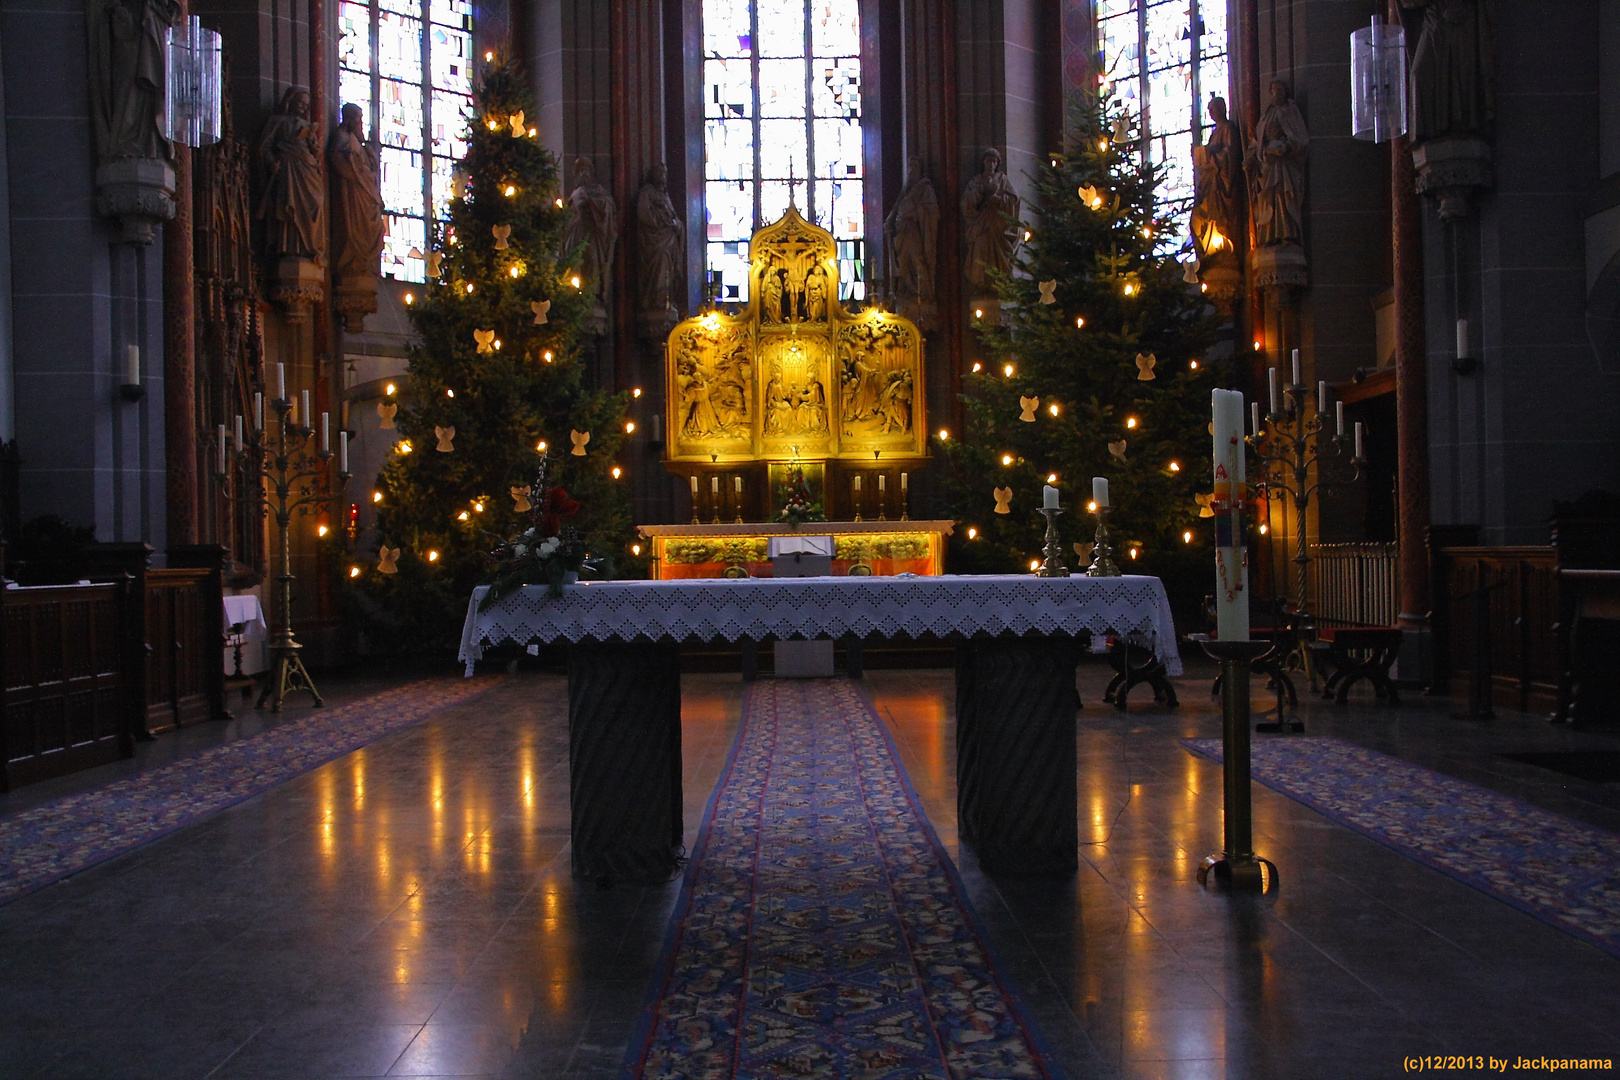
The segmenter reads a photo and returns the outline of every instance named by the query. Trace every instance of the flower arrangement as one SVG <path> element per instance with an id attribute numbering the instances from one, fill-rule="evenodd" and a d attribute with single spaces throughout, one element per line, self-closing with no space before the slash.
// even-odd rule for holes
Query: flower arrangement
<path id="1" fill-rule="evenodd" d="M 788 481 L 784 486 L 786 498 L 783 509 L 778 516 L 778 520 L 789 524 L 796 529 L 804 522 L 817 522 L 826 520 L 820 503 L 811 501 L 802 466 L 794 465 L 790 471 Z"/>
<path id="2" fill-rule="evenodd" d="M 482 583 L 491 586 L 479 606 L 484 611 L 505 596 L 523 586 L 545 583 L 553 597 L 560 597 L 569 578 L 590 567 L 584 542 L 573 526 L 566 523 L 581 507 L 562 487 L 548 481 L 549 459 L 548 455 L 542 459 L 528 496 L 530 526 L 518 535 L 500 544 L 490 555 L 493 567 Z"/>

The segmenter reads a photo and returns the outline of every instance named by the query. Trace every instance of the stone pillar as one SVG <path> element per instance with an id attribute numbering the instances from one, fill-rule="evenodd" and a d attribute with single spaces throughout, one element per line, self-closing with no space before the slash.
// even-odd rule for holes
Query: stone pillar
<path id="1" fill-rule="evenodd" d="M 195 304 L 192 229 L 192 149 L 176 141 L 172 146 L 174 158 L 174 216 L 164 224 L 163 294 L 164 310 L 164 409 L 167 476 L 166 488 L 169 545 L 190 545 L 198 542 L 198 450 L 196 404 L 194 317 Z M 176 24 L 183 25 L 190 12 L 184 0 L 180 3 Z"/>

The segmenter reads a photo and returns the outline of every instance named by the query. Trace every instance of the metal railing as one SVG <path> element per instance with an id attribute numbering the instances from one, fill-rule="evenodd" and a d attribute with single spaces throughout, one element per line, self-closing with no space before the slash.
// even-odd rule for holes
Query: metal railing
<path id="1" fill-rule="evenodd" d="M 1399 545 L 1394 543 L 1335 543 L 1316 545 L 1312 551 L 1314 572 L 1312 607 L 1317 616 L 1330 622 L 1366 626 L 1392 626 L 1399 612 Z"/>

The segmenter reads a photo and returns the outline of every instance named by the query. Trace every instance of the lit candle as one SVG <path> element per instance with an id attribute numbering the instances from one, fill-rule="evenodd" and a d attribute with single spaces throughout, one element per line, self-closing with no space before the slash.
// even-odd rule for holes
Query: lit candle
<path id="1" fill-rule="evenodd" d="M 1319 380 L 1317 392 L 1317 413 L 1325 415 L 1327 411 L 1327 382 Z"/>
<path id="2" fill-rule="evenodd" d="M 276 366 L 277 370 L 277 400 L 286 400 L 285 383 L 285 363 L 278 362 Z"/>
<path id="3" fill-rule="evenodd" d="M 329 422 L 329 411 L 322 411 L 321 416 L 321 425 L 320 450 L 323 454 L 330 453 Z"/>
<path id="4" fill-rule="evenodd" d="M 264 426 L 263 395 L 261 392 L 255 392 L 254 398 L 255 402 L 254 410 L 255 422 L 255 431 L 262 431 Z"/>
<path id="5" fill-rule="evenodd" d="M 880 494 L 885 493 L 886 491 L 886 474 L 880 474 L 878 476 L 878 489 Z"/>
<path id="6" fill-rule="evenodd" d="M 862 477 L 858 474 L 853 477 L 853 490 L 858 493 L 862 490 Z"/>
<path id="7" fill-rule="evenodd" d="M 1296 348 L 1292 350 L 1291 358 L 1292 364 L 1292 384 L 1296 386 L 1302 385 L 1301 361 L 1300 350 Z"/>
<path id="8" fill-rule="evenodd" d="M 1042 493 L 1043 497 L 1043 509 L 1052 510 L 1059 509 L 1059 491 L 1055 486 L 1049 485 L 1044 485 Z"/>
<path id="9" fill-rule="evenodd" d="M 1467 358 L 1469 354 L 1469 324 L 1467 318 L 1458 318 L 1456 322 L 1456 358 Z"/>
<path id="10" fill-rule="evenodd" d="M 1335 402 L 1336 428 L 1336 435 L 1341 438 L 1345 435 L 1345 427 L 1344 404 L 1342 400 Z"/>
<path id="11" fill-rule="evenodd" d="M 1243 397 L 1241 392 L 1217 389 L 1212 392 L 1214 485 L 1217 579 L 1216 584 L 1217 638 L 1222 641 L 1249 641 L 1249 600 L 1245 585 L 1246 565 L 1241 509 L 1246 499 L 1245 457 L 1242 438 Z"/>
<path id="12" fill-rule="evenodd" d="M 1269 410 L 1270 415 L 1277 415 L 1280 411 L 1278 407 L 1279 398 L 1278 391 L 1278 372 L 1276 367 L 1268 368 Z"/>
<path id="13" fill-rule="evenodd" d="M 226 441 L 227 435 L 226 426 L 222 423 L 218 425 L 217 472 L 220 476 L 224 475 L 227 469 L 226 454 Z"/>
<path id="14" fill-rule="evenodd" d="M 1361 460 L 1364 456 L 1363 449 L 1363 440 L 1364 426 L 1362 421 L 1356 421 L 1354 429 L 1354 457 Z"/>
<path id="15" fill-rule="evenodd" d="M 244 417 L 240 414 L 236 414 L 235 419 L 235 447 L 238 451 L 242 450 L 245 444 L 244 435 Z"/>
<path id="16" fill-rule="evenodd" d="M 340 429 L 340 438 L 339 442 L 340 450 L 340 472 L 345 474 L 349 473 L 349 431 Z"/>
<path id="17" fill-rule="evenodd" d="M 306 389 L 301 392 L 301 408 L 298 415 L 307 427 L 313 418 L 311 408 L 310 391 Z"/>
<path id="18" fill-rule="evenodd" d="M 1108 481 L 1106 477 L 1093 477 L 1092 484 L 1092 500 L 1098 509 L 1106 509 L 1110 507 Z"/>
<path id="19" fill-rule="evenodd" d="M 140 385 L 140 349 L 138 344 L 131 343 L 126 346 L 126 382 L 130 385 Z"/>

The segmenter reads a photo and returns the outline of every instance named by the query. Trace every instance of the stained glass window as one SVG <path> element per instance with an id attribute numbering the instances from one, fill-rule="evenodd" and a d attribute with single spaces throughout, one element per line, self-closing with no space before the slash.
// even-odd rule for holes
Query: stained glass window
<path id="1" fill-rule="evenodd" d="M 378 146 L 382 193 L 388 229 L 381 261 L 382 275 L 418 283 L 425 279 L 425 263 L 407 252 L 428 250 L 430 223 L 445 218 L 453 191 L 453 164 L 465 155 L 471 84 L 471 0 L 343 0 L 339 6 L 339 89 L 342 102 L 361 106 Z"/>
<path id="2" fill-rule="evenodd" d="M 1192 153 L 1208 126 L 1207 103 L 1212 96 L 1228 96 L 1228 54 L 1226 0 L 1097 0 L 1098 37 L 1104 64 L 1103 81 L 1137 118 L 1146 134 L 1142 151 L 1164 170 L 1160 194 L 1184 229 L 1193 196 Z"/>
<path id="3" fill-rule="evenodd" d="M 833 234 L 838 246 L 841 299 L 864 299 L 864 222 L 859 0 L 703 0 L 704 64 L 706 264 L 718 301 L 738 304 L 748 299 L 748 245 L 754 230 L 779 218 L 792 198 L 803 214 Z"/>

